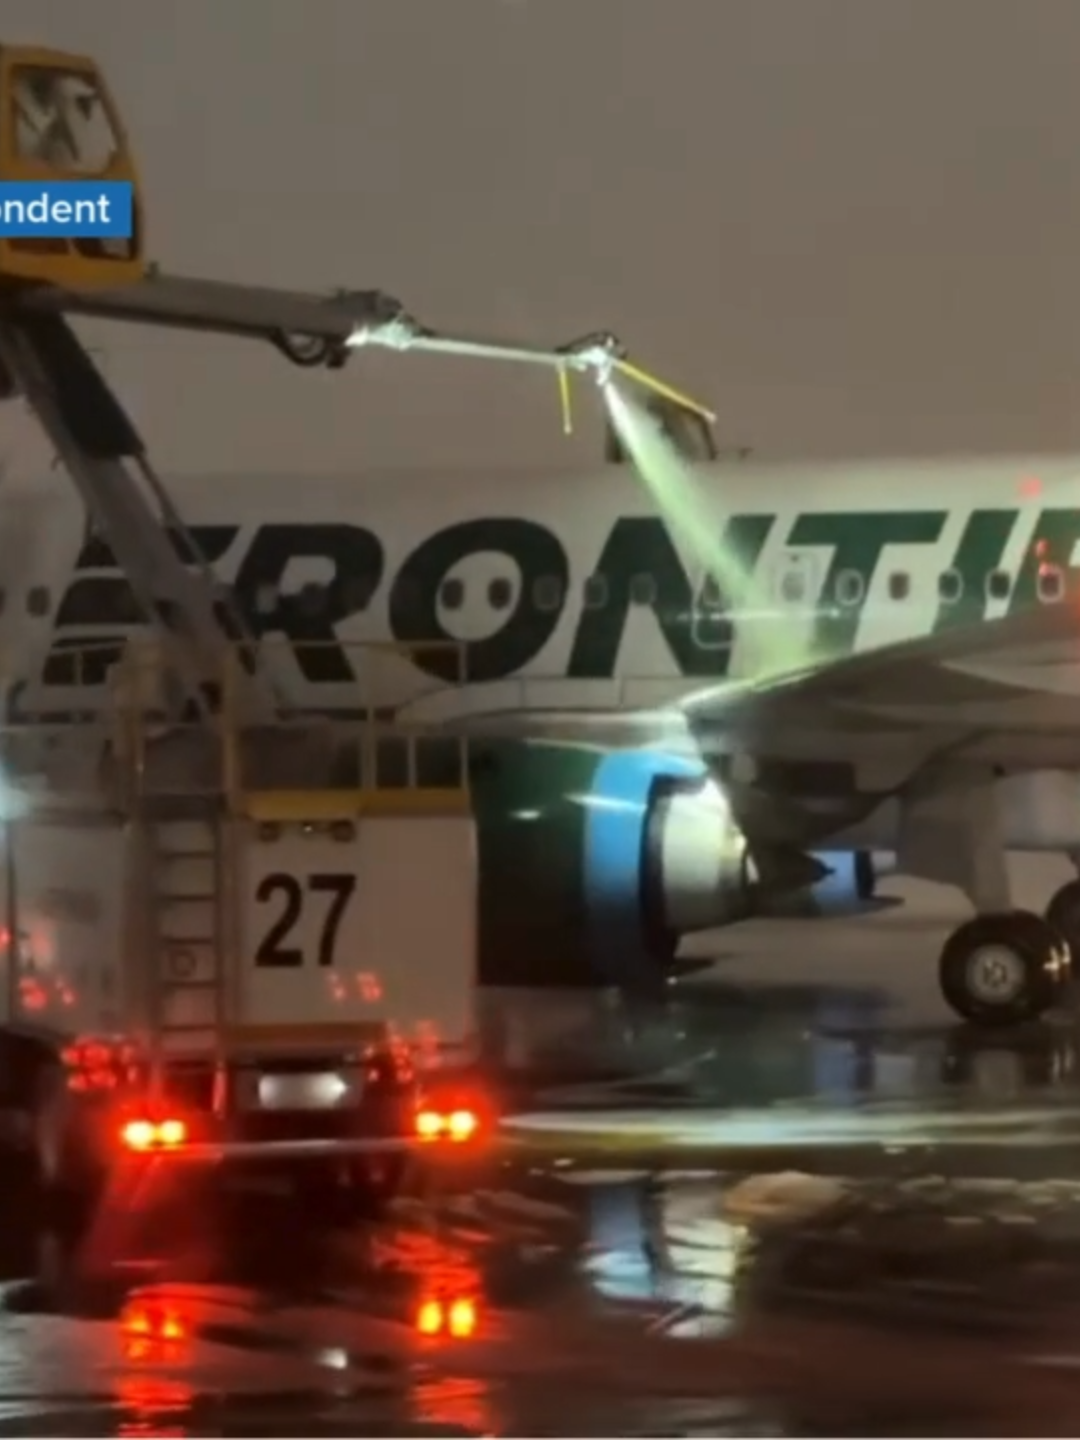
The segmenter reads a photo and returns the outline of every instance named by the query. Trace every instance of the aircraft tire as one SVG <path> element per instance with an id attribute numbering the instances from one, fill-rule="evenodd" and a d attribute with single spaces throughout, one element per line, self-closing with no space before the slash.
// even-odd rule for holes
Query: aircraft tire
<path id="1" fill-rule="evenodd" d="M 975 917 L 951 933 L 941 952 L 938 977 L 945 1000 L 956 1013 L 974 1026 L 993 1027 L 1021 1024 L 1038 1018 L 1056 1004 L 1071 975 L 1071 953 L 1067 942 L 1048 921 L 1030 912 L 1016 911 Z"/>

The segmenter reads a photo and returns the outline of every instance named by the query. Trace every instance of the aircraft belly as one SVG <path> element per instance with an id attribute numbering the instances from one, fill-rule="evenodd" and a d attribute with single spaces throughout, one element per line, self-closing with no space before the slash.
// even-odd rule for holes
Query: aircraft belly
<path id="1" fill-rule="evenodd" d="M 1061 852 L 1080 848 L 1080 773 L 1057 770 L 1041 770 L 1004 778 L 997 787 L 1004 843 L 1009 850 L 1036 852 Z M 838 848 L 896 850 L 900 812 L 899 802 L 889 799 L 863 820 L 839 833 L 834 842 Z"/>

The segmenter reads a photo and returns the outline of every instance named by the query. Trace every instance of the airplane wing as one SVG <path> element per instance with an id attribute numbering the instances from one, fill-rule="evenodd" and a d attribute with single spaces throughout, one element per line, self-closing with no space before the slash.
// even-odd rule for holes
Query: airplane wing
<path id="1" fill-rule="evenodd" d="M 657 705 L 572 710 L 523 689 L 515 706 L 470 715 L 465 727 L 472 735 L 517 734 L 545 740 L 608 746 L 658 745 L 691 751 L 736 767 L 740 757 L 779 768 L 844 767 L 846 788 L 880 794 L 900 788 L 907 777 L 933 760 L 952 757 L 1015 769 L 1080 767 L 1080 607 L 1070 602 L 1029 609 L 1012 616 L 917 638 L 763 680 L 705 687 Z"/>
<path id="2" fill-rule="evenodd" d="M 840 762 L 865 771 L 886 761 L 894 751 L 908 771 L 912 757 L 926 758 L 945 749 L 1007 767 L 1080 762 L 1080 613 L 1070 603 L 1031 609 L 1005 618 L 912 639 L 721 693 L 694 695 L 681 706 L 691 729 L 706 746 L 713 735 L 730 751 L 744 750 L 774 760 Z"/>

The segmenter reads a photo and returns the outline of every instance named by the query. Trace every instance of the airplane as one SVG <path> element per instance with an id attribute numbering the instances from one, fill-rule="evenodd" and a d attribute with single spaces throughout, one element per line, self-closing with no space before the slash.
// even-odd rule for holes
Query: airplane
<path id="1" fill-rule="evenodd" d="M 356 705 L 361 671 L 366 705 L 470 735 L 481 858 L 481 980 L 506 985 L 616 985 L 659 993 L 670 980 L 682 936 L 805 900 L 809 912 L 867 908 L 882 868 L 960 887 L 976 913 L 947 938 L 939 959 L 942 994 L 957 1014 L 978 1026 L 1019 1023 L 1060 1001 L 1080 934 L 1080 879 L 1063 886 L 1040 916 L 1013 909 L 1004 849 L 1063 852 L 1080 867 L 1080 678 L 1076 633 L 1080 586 L 1080 458 L 1042 457 L 769 466 L 753 457 L 697 463 L 686 472 L 694 492 L 652 490 L 623 463 L 577 473 L 178 476 L 169 481 L 193 539 L 276 657 L 276 674 L 298 707 L 343 712 Z M 110 667 L 144 626 L 130 590 L 62 474 L 0 488 L 0 642 L 9 661 L 8 719 L 86 714 L 110 704 Z M 412 652 L 358 648 L 391 639 Z M 463 663 L 440 639 L 465 641 Z"/>

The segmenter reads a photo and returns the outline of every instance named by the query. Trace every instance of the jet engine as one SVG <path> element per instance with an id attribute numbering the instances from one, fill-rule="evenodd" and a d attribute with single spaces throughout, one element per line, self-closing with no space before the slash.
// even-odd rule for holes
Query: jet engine
<path id="1" fill-rule="evenodd" d="M 756 864 L 721 787 L 698 760 L 650 751 L 603 751 L 557 744 L 509 742 L 486 751 L 474 767 L 473 784 L 479 831 L 481 886 L 481 979 L 488 985 L 624 986 L 647 992 L 664 986 L 682 936 L 759 915 L 852 913 L 870 906 L 876 878 L 870 854 L 770 854 L 768 866 Z"/>

